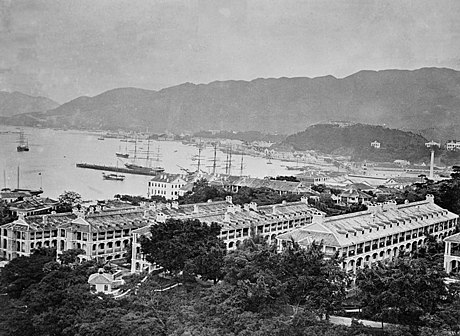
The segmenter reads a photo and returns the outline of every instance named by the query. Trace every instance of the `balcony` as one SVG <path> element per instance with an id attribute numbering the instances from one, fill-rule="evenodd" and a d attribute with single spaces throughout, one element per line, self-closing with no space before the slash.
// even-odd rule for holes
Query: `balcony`
<path id="1" fill-rule="evenodd" d="M 450 254 L 452 256 L 456 256 L 460 257 L 460 250 L 452 250 Z"/>

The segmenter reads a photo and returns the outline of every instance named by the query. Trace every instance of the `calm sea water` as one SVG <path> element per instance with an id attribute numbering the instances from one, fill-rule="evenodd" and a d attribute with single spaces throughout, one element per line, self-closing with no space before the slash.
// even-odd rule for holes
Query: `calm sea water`
<path id="1" fill-rule="evenodd" d="M 118 139 L 97 140 L 100 135 L 76 131 L 63 131 L 47 129 L 22 128 L 29 143 L 30 152 L 17 152 L 16 148 L 19 135 L 19 129 L 14 127 L 0 126 L 0 182 L 1 187 L 17 188 L 17 170 L 19 166 L 19 184 L 21 188 L 29 188 L 34 189 L 43 188 L 45 196 L 55 198 L 67 189 L 80 193 L 84 199 L 91 200 L 112 198 L 116 194 L 126 194 L 147 196 L 147 185 L 150 178 L 146 176 L 126 174 L 126 179 L 122 181 L 102 180 L 102 171 L 78 168 L 76 164 L 81 162 L 116 166 L 117 164 L 121 167 L 126 160 L 117 159 L 115 155 L 117 151 L 124 151 L 126 144 Z M 197 147 L 185 145 L 180 142 L 168 141 L 151 141 L 150 148 L 152 152 L 157 153 L 159 148 L 161 159 L 160 165 L 170 173 L 182 173 L 181 168 L 196 170 L 192 157 L 198 154 Z M 267 164 L 267 159 L 245 156 L 243 174 L 258 177 L 282 175 L 291 175 L 295 172 L 285 169 L 286 162 L 272 160 L 272 164 Z M 202 170 L 211 170 L 213 154 L 213 148 L 205 148 L 202 152 Z M 241 156 L 233 155 L 232 175 L 240 175 L 240 168 Z M 218 173 L 224 173 L 224 169 L 226 154 L 218 150 Z M 147 151 L 147 141 L 138 144 L 138 151 Z M 128 151 L 135 149 L 133 144 L 128 142 Z M 154 160 L 151 165 L 157 165 Z M 137 162 L 142 164 L 142 159 Z"/>

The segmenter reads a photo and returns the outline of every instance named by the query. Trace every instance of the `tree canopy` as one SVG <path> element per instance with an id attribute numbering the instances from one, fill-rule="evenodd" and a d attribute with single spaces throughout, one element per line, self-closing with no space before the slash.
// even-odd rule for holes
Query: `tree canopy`
<path id="1" fill-rule="evenodd" d="M 146 255 L 146 259 L 151 263 L 155 263 L 166 270 L 175 274 L 185 271 L 190 274 L 199 275 L 206 279 L 219 280 L 221 276 L 220 269 L 226 250 L 225 244 L 218 236 L 220 233 L 220 226 L 214 223 L 210 224 L 202 223 L 198 220 L 186 219 L 187 220 L 168 219 L 163 223 L 159 223 L 151 227 L 149 237 L 144 237 L 141 241 L 142 252 Z"/>

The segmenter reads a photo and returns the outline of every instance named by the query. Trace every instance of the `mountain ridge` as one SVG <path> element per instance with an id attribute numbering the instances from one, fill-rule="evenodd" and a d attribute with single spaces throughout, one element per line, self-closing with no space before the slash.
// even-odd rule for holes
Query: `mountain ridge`
<path id="1" fill-rule="evenodd" d="M 385 125 L 395 128 L 422 130 L 435 126 L 445 128 L 453 124 L 460 124 L 460 72 L 452 69 L 431 67 L 412 70 L 363 70 L 343 78 L 337 78 L 330 75 L 312 78 L 304 77 L 257 78 L 250 81 L 240 80 L 214 81 L 207 84 L 184 83 L 156 91 L 131 87 L 111 89 L 93 97 L 78 97 L 48 112 L 9 118 L 3 122 L 14 124 L 39 124 L 52 127 L 99 128 L 106 129 L 149 129 L 158 133 L 166 130 L 179 132 L 188 131 L 193 132 L 210 129 L 275 132 L 290 134 L 300 131 L 313 124 L 333 120 L 348 120 L 354 122 Z M 455 129 L 451 137 L 460 136 Z"/>
<path id="2" fill-rule="evenodd" d="M 0 117 L 10 117 L 14 115 L 33 112 L 41 112 L 53 109 L 59 106 L 58 103 L 46 97 L 42 96 L 33 96 L 22 93 L 18 91 L 9 92 L 5 91 L 0 91 Z"/>

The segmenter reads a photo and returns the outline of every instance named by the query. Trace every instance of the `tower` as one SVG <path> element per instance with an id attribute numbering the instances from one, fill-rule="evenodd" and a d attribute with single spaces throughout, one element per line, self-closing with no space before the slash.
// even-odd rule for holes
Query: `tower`
<path id="1" fill-rule="evenodd" d="M 431 150 L 430 165 L 429 179 L 431 179 L 431 181 L 434 177 L 434 153 L 436 146 L 439 148 L 441 144 L 436 142 L 432 140 L 430 142 L 426 143 L 425 142 L 425 146 Z"/>

